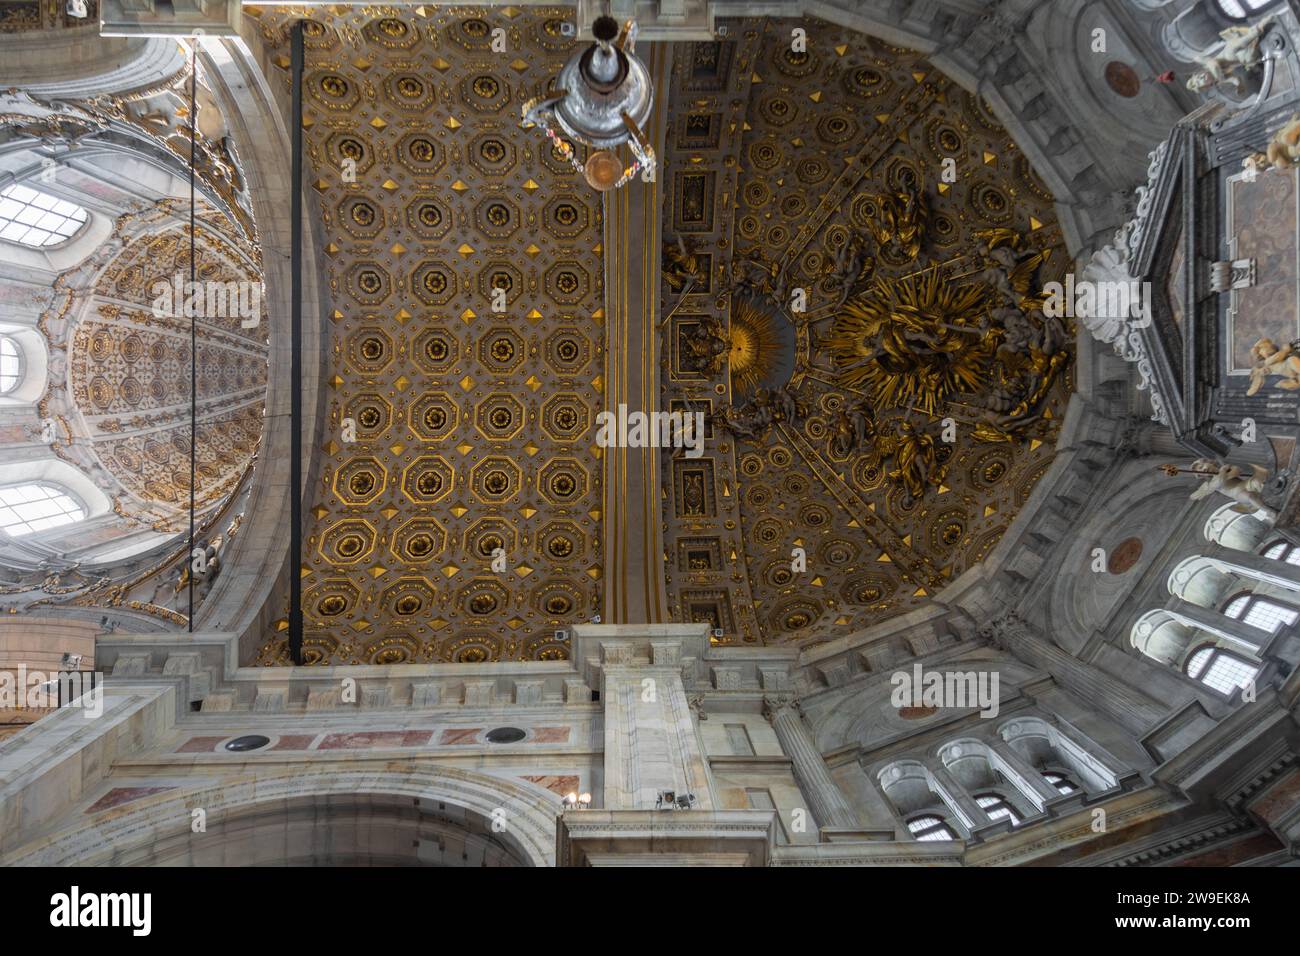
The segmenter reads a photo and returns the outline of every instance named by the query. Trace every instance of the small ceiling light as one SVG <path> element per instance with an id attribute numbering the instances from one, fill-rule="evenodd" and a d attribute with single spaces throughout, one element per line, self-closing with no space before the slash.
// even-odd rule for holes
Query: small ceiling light
<path id="1" fill-rule="evenodd" d="M 537 126 L 550 138 L 555 148 L 586 180 L 592 188 L 602 192 L 622 187 L 642 170 L 653 171 L 657 165 L 654 152 L 642 129 L 653 105 L 653 84 L 644 63 L 634 55 L 635 23 L 629 20 L 621 30 L 613 16 L 598 16 L 593 26 L 594 44 L 574 54 L 556 76 L 551 93 L 524 103 L 522 110 L 523 123 Z M 614 150 L 626 142 L 635 161 L 626 168 Z M 570 139 L 590 149 L 585 163 L 579 161 Z"/>

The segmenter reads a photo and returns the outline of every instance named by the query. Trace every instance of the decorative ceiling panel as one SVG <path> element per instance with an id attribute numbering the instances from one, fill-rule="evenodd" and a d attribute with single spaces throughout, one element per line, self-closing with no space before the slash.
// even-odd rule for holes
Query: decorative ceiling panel
<path id="1" fill-rule="evenodd" d="M 316 8 L 307 12 L 304 94 L 305 147 L 319 207 L 332 302 L 327 402 L 331 433 L 325 440 L 320 481 L 309 493 L 303 576 L 306 660 L 313 663 L 383 663 L 562 658 L 568 649 L 555 631 L 590 617 L 599 605 L 601 469 L 589 424 L 600 407 L 603 352 L 601 209 L 597 198 L 536 132 L 519 129 L 520 104 L 544 90 L 575 42 L 561 32 L 573 11 L 562 8 Z M 288 68 L 290 14 L 276 7 L 259 13 L 270 62 Z M 262 648 L 260 664 L 288 662 L 282 634 Z M 506 52 L 493 52 L 493 36 L 504 39 Z"/>
<path id="2" fill-rule="evenodd" d="M 1042 314 L 1042 287 L 1067 265 L 1051 196 L 990 110 L 916 54 L 816 20 L 733 20 L 728 39 L 677 47 L 665 171 L 664 272 L 663 406 L 707 411 L 711 422 L 705 457 L 664 459 L 666 563 L 673 617 L 712 623 L 723 642 L 818 643 L 915 608 L 988 555 L 1049 465 L 1071 384 L 1072 337 L 1064 322 Z M 795 50 L 796 27 L 806 33 L 806 50 Z"/>
<path id="3" fill-rule="evenodd" d="M 114 499 L 114 510 L 164 532 L 188 528 L 190 473 L 191 319 L 184 315 L 185 292 L 178 284 L 190 281 L 188 208 L 169 198 L 143 212 L 126 214 L 115 223 L 113 233 L 91 258 L 55 281 L 56 303 L 41 320 L 52 347 L 52 386 L 41 403 L 42 414 L 55 417 L 70 440 L 53 445 L 57 454 L 89 473 Z M 229 497 L 253 463 L 261 439 L 267 372 L 266 324 L 260 318 L 253 328 L 243 328 L 238 296 L 197 321 L 196 503 L 199 516 Z M 231 289 L 261 287 L 261 271 L 256 249 L 225 216 L 201 202 L 194 231 L 197 280 Z M 93 273 L 93 286 L 80 288 L 87 272 Z M 261 301 L 248 294 L 242 301 L 250 308 Z"/>

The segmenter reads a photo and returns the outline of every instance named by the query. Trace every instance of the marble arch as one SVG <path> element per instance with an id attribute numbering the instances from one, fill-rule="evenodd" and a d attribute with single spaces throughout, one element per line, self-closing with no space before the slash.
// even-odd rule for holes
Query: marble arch
<path id="1" fill-rule="evenodd" d="M 271 808 L 284 810 L 308 805 L 309 799 L 361 795 L 404 798 L 451 804 L 486 822 L 508 807 L 507 829 L 494 835 L 530 866 L 554 865 L 554 820 L 557 805 L 553 794 L 543 797 L 534 786 L 449 767 L 428 767 L 415 760 L 400 769 L 326 768 L 306 775 L 296 771 L 262 773 L 190 787 L 111 810 L 72 829 L 56 832 L 31 846 L 20 847 L 3 857 L 4 865 L 62 866 L 71 864 L 107 866 L 161 863 L 190 851 L 203 841 L 192 832 L 193 808 L 202 807 L 212 823 L 236 824 Z"/>

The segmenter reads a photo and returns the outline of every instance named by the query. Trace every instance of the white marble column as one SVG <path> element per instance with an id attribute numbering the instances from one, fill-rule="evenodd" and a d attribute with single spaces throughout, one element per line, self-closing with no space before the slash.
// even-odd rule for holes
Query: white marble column
<path id="1" fill-rule="evenodd" d="M 858 826 L 855 814 L 824 761 L 792 698 L 768 697 L 764 699 L 764 715 L 772 724 L 783 750 L 792 760 L 795 778 L 819 826 L 823 828 L 852 829 Z"/>

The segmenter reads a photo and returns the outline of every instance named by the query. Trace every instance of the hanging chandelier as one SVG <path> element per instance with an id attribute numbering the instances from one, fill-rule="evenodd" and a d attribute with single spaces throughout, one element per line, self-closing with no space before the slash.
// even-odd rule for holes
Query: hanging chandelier
<path id="1" fill-rule="evenodd" d="M 652 174 L 657 164 L 654 151 L 642 130 L 653 104 L 653 85 L 645 64 L 634 55 L 635 23 L 629 20 L 621 30 L 613 16 L 600 16 L 593 24 L 594 43 L 573 55 L 558 74 L 549 93 L 525 103 L 522 110 L 523 125 L 534 125 L 544 131 L 558 152 L 598 191 L 617 189 L 645 170 Z M 626 142 L 634 160 L 626 167 L 615 150 Z M 578 160 L 573 141 L 589 148 L 585 163 Z"/>

